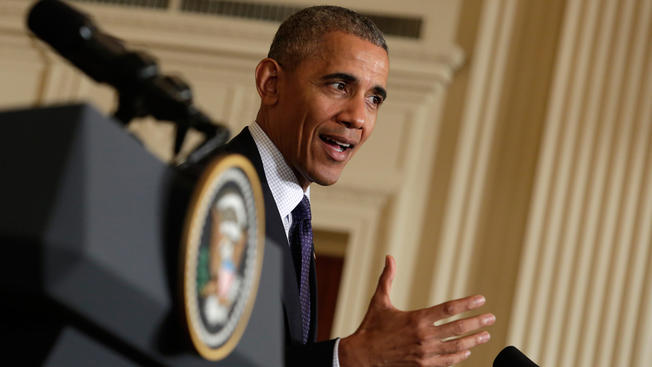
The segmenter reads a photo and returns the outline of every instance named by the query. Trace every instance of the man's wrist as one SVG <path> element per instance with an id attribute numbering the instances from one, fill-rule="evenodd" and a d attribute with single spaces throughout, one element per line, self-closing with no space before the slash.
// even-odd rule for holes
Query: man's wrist
<path id="1" fill-rule="evenodd" d="M 356 342 L 356 338 L 355 334 L 350 335 L 350 336 L 340 339 L 338 349 L 338 359 L 341 367 L 362 366 L 368 366 L 360 357 L 360 346 L 358 346 Z"/>

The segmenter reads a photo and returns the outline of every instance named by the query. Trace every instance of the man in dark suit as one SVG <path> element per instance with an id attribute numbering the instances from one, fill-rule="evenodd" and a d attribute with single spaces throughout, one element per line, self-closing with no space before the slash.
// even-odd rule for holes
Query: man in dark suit
<path id="1" fill-rule="evenodd" d="M 472 348 L 489 340 L 489 333 L 477 330 L 493 323 L 495 319 L 491 313 L 434 326 L 434 322 L 481 306 L 485 302 L 482 296 L 468 297 L 425 309 L 407 312 L 394 308 L 388 297 L 396 266 L 392 257 L 387 255 L 384 269 L 364 320 L 356 332 L 345 338 L 316 343 L 316 287 L 310 223 L 309 187 L 312 182 L 329 186 L 337 181 L 344 167 L 373 131 L 378 111 L 386 96 L 386 85 L 389 67 L 388 52 L 382 33 L 370 20 L 344 8 L 326 6 L 307 8 L 293 15 L 281 25 L 271 46 L 268 57 L 259 62 L 255 72 L 256 86 L 262 102 L 255 121 L 225 146 L 226 151 L 246 155 L 257 169 L 263 187 L 266 210 L 266 235 L 284 252 L 284 279 L 283 302 L 286 332 L 286 364 L 290 366 L 365 366 L 390 365 L 447 366 L 466 359 Z"/>

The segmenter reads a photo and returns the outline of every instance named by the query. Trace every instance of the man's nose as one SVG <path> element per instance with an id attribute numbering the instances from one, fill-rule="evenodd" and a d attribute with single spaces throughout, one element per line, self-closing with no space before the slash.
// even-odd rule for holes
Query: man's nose
<path id="1" fill-rule="evenodd" d="M 344 124 L 349 128 L 357 129 L 361 129 L 366 122 L 367 118 L 367 109 L 366 102 L 364 96 L 359 96 L 357 95 L 352 98 L 348 99 L 346 104 L 340 116 L 339 121 Z"/>

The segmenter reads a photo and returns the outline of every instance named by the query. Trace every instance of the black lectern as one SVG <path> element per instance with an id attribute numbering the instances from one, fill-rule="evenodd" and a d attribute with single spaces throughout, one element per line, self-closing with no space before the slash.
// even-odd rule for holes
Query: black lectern
<path id="1" fill-rule="evenodd" d="M 0 279 L 1 294 L 0 310 L 3 359 L 17 361 L 19 365 L 76 366 L 131 366 L 135 365 L 178 366 L 281 366 L 283 351 L 282 311 L 280 293 L 281 256 L 273 246 L 266 246 L 258 293 L 249 322 L 239 343 L 229 356 L 218 362 L 207 362 L 194 351 L 177 316 L 179 237 L 193 183 L 178 172 L 152 156 L 116 122 L 104 117 L 89 105 L 71 105 L 0 113 Z"/>

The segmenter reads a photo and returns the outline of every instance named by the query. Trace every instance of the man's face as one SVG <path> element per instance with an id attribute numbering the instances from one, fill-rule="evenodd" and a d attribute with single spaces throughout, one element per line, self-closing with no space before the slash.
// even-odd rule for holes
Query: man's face
<path id="1" fill-rule="evenodd" d="M 328 186 L 338 180 L 344 167 L 370 135 L 374 127 L 379 107 L 384 99 L 389 66 L 388 55 L 384 49 L 356 36 L 340 32 L 332 32 L 325 35 L 318 48 L 320 52 L 306 58 L 292 71 L 280 71 L 279 76 L 279 98 L 273 125 L 275 142 L 296 175 L 304 189 L 312 182 Z"/>

